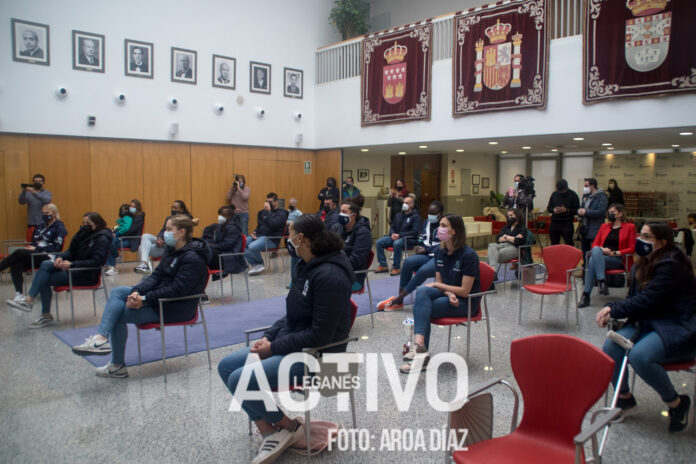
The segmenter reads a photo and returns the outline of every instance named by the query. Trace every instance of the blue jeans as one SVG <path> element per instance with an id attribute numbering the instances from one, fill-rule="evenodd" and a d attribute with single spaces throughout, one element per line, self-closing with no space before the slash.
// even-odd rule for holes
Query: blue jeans
<path id="1" fill-rule="evenodd" d="M 50 313 L 52 294 L 51 286 L 65 286 L 69 284 L 68 271 L 61 270 L 55 267 L 50 259 L 42 262 L 35 274 L 34 279 L 30 288 L 28 295 L 33 298 L 40 294 L 42 305 L 42 313 L 46 314 Z"/>
<path id="2" fill-rule="evenodd" d="M 261 252 L 266 250 L 266 246 L 269 249 L 273 249 L 277 247 L 274 241 L 264 236 L 253 239 L 250 235 L 247 238 L 247 247 L 244 253 L 244 257 L 251 266 L 260 265 L 264 264 L 261 254 Z"/>
<path id="3" fill-rule="evenodd" d="M 110 252 L 107 258 L 106 265 L 111 266 L 115 266 L 117 258 L 119 254 L 121 242 L 117 236 L 114 236 L 112 242 L 110 249 Z M 130 243 L 129 239 L 123 239 L 123 245 L 124 249 L 130 248 Z"/>
<path id="4" fill-rule="evenodd" d="M 424 286 L 418 288 L 416 295 L 416 300 L 413 308 L 414 322 L 414 334 L 425 336 L 425 347 L 429 347 L 429 341 L 431 330 L 431 319 L 445 317 L 466 317 L 468 313 L 468 308 L 466 299 L 459 298 L 459 305 L 456 307 L 450 305 L 449 298 L 444 295 L 442 291 L 431 287 Z M 472 316 L 478 313 L 478 305 L 474 306 L 474 301 L 472 301 Z"/>
<path id="5" fill-rule="evenodd" d="M 601 247 L 597 246 L 592 248 L 586 271 L 584 292 L 590 295 L 597 280 L 605 280 L 605 269 L 621 269 L 623 264 L 620 257 L 607 256 L 603 254 Z"/>
<path id="6" fill-rule="evenodd" d="M 235 214 L 239 219 L 239 223 L 241 230 L 244 235 L 248 235 L 248 231 L 249 213 L 247 212 L 240 212 Z"/>
<path id="7" fill-rule="evenodd" d="M 696 347 L 676 355 L 666 357 L 664 345 L 657 332 L 651 331 L 642 334 L 629 353 L 629 363 L 637 374 L 651 387 L 658 393 L 663 401 L 667 403 L 676 400 L 678 394 L 661 364 L 682 361 L 693 359 L 696 354 Z M 612 383 L 615 387 L 619 377 L 625 350 L 607 338 L 602 350 L 615 361 L 615 366 Z M 627 326 L 617 332 L 623 336 L 630 339 L 638 329 L 633 326 Z M 626 372 L 619 393 L 629 393 L 628 376 Z"/>
<path id="8" fill-rule="evenodd" d="M 393 247 L 393 269 L 399 269 L 401 265 L 401 256 L 405 246 L 406 238 L 400 238 L 394 241 L 388 236 L 384 236 L 376 241 L 376 249 L 379 265 L 386 267 L 387 263 L 384 249 L 391 246 Z M 415 246 L 416 238 L 411 238 L 411 244 Z"/>
<path id="9" fill-rule="evenodd" d="M 128 334 L 127 323 L 140 324 L 159 322 L 159 311 L 145 304 L 141 309 L 132 309 L 126 307 L 126 302 L 128 295 L 132 293 L 132 287 L 125 286 L 121 286 L 112 290 L 105 307 L 99 327 L 97 332 L 104 337 L 110 338 L 112 350 L 112 363 L 116 365 L 120 365 L 124 364 L 124 358 L 125 350 Z"/>
<path id="10" fill-rule="evenodd" d="M 230 354 L 221 360 L 218 366 L 218 371 L 220 376 L 230 392 L 234 395 L 243 370 L 250 348 L 246 347 Z M 256 401 L 244 401 L 240 405 L 252 421 L 263 420 L 273 425 L 283 419 L 284 414 L 278 407 L 278 411 L 266 411 L 263 401 Z M 260 361 L 271 389 L 278 390 L 278 368 L 284 356 L 280 355 L 274 355 Z M 300 383 L 304 374 L 304 364 L 294 363 L 290 370 L 290 384 Z M 251 391 L 259 390 L 256 377 L 252 376 L 247 388 Z"/>
<path id="11" fill-rule="evenodd" d="M 419 286 L 429 278 L 435 277 L 435 259 L 425 254 L 419 254 L 410 256 L 404 261 L 402 271 L 400 275 L 400 281 L 399 290 L 406 290 L 408 295 L 412 292 Z M 414 271 L 417 274 L 413 275 Z"/>

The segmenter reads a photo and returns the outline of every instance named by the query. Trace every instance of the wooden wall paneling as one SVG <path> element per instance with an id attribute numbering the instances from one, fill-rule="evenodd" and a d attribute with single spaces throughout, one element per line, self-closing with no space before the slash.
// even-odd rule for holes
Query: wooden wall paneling
<path id="1" fill-rule="evenodd" d="M 142 148 L 143 157 L 144 209 L 147 213 L 145 231 L 152 234 L 157 234 L 160 230 L 164 220 L 169 214 L 172 202 L 176 200 L 183 200 L 191 210 L 191 151 L 190 144 L 158 142 L 144 142 Z M 197 218 L 197 212 L 192 210 L 193 215 Z"/>
<path id="2" fill-rule="evenodd" d="M 277 174 L 275 165 L 276 157 L 276 150 L 264 148 L 235 147 L 235 173 L 244 175 L 250 189 L 249 208 L 249 230 L 250 234 L 256 228 L 256 215 L 259 210 L 262 209 L 264 200 L 269 192 L 276 192 L 277 188 L 276 179 Z"/>
<path id="3" fill-rule="evenodd" d="M 303 150 L 278 150 L 278 171 L 279 195 L 286 199 L 286 210 L 288 200 L 293 197 L 298 200 L 298 208 L 304 213 L 313 213 L 317 211 L 318 202 L 317 198 L 318 190 L 315 191 L 316 177 L 317 179 L 316 169 L 313 168 L 312 174 L 308 175 L 304 174 L 304 161 L 311 161 L 313 166 L 315 165 L 316 157 L 313 151 Z"/>
<path id="4" fill-rule="evenodd" d="M 200 226 L 197 231 L 197 235 L 202 234 L 203 227 L 217 221 L 217 209 L 221 206 L 227 204 L 226 195 L 234 180 L 234 154 L 235 148 L 230 146 L 191 144 L 191 184 L 192 198 L 191 207 L 193 212 L 200 220 Z"/>
<path id="5" fill-rule="evenodd" d="M 92 211 L 91 196 L 89 139 L 84 138 L 49 137 L 44 136 L 30 136 L 28 140 L 30 175 L 41 173 L 46 177 L 46 188 L 52 192 L 52 202 L 58 206 L 61 217 L 66 226 L 68 233 L 67 240 L 69 241 L 74 233 L 79 229 L 84 213 Z"/>
<path id="6" fill-rule="evenodd" d="M 0 145 L 0 190 L 3 194 L 0 198 L 0 240 L 4 240 L 8 236 L 7 229 L 8 218 L 6 204 L 7 206 L 7 199 L 4 193 L 6 190 L 5 177 L 5 173 L 4 150 L 3 151 Z M 0 248 L 0 253 L 5 253 L 5 247 Z"/>
<path id="7" fill-rule="evenodd" d="M 28 135 L 0 135 L 0 149 L 3 153 L 2 168 L 3 185 L 0 189 L 3 206 L 0 234 L 0 240 L 24 238 L 26 234 L 27 216 L 26 205 L 19 205 L 18 200 L 21 189 L 20 184 L 30 182 L 32 173 L 29 168 Z"/>
<path id="8" fill-rule="evenodd" d="M 342 179 L 341 164 L 341 149 L 334 149 L 332 150 L 319 150 L 315 152 L 316 156 L 313 164 L 312 173 L 316 173 L 314 179 L 314 195 L 315 203 L 318 207 L 319 203 L 316 196 L 320 190 L 326 186 L 326 179 L 333 176 L 337 182 L 337 187 L 340 192 Z M 354 175 L 357 179 L 357 172 L 353 172 Z"/>

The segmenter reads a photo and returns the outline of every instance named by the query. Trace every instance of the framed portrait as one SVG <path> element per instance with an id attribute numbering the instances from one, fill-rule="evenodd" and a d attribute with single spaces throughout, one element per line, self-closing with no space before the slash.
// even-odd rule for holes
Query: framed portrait
<path id="1" fill-rule="evenodd" d="M 235 58 L 218 55 L 213 55 L 212 64 L 212 86 L 215 87 L 235 90 L 236 86 L 236 60 Z"/>
<path id="2" fill-rule="evenodd" d="M 16 61 L 49 66 L 50 62 L 49 33 L 49 26 L 47 25 L 11 18 L 12 48 L 12 52 L 13 60 Z"/>
<path id="3" fill-rule="evenodd" d="M 357 171 L 358 179 L 356 179 L 360 182 L 368 182 L 369 180 L 369 169 L 358 169 Z"/>
<path id="4" fill-rule="evenodd" d="M 473 176 L 472 174 L 472 185 L 476 186 L 480 185 L 480 175 L 478 175 L 474 174 Z"/>
<path id="5" fill-rule="evenodd" d="M 473 185 L 472 188 L 472 194 L 476 195 L 479 194 L 479 186 L 477 185 Z"/>
<path id="6" fill-rule="evenodd" d="M 124 41 L 125 75 L 135 77 L 148 78 L 152 79 L 154 75 L 153 66 L 154 68 L 154 47 L 152 43 L 136 41 L 135 40 L 125 39 Z"/>
<path id="7" fill-rule="evenodd" d="M 373 187 L 383 187 L 384 185 L 384 175 L 382 174 L 374 174 L 373 177 Z"/>
<path id="8" fill-rule="evenodd" d="M 284 96 L 286 97 L 303 99 L 303 71 L 301 70 L 289 68 L 284 68 Z"/>
<path id="9" fill-rule="evenodd" d="M 271 95 L 271 65 L 257 62 L 250 61 L 250 92 L 267 94 Z"/>
<path id="10" fill-rule="evenodd" d="M 104 73 L 105 69 L 104 63 L 105 59 L 104 50 L 104 44 L 105 40 L 104 35 L 96 34 L 73 30 L 72 33 L 72 69 L 93 72 Z"/>
<path id="11" fill-rule="evenodd" d="M 483 177 L 485 178 L 481 178 L 481 188 L 486 189 L 490 188 L 490 178 L 488 177 Z"/>
<path id="12" fill-rule="evenodd" d="M 347 178 L 354 176 L 352 174 L 352 170 L 343 170 L 343 174 L 342 176 L 344 182 Z"/>
<path id="13" fill-rule="evenodd" d="M 195 85 L 197 82 L 197 51 L 171 47 L 171 81 L 175 82 L 191 84 Z"/>

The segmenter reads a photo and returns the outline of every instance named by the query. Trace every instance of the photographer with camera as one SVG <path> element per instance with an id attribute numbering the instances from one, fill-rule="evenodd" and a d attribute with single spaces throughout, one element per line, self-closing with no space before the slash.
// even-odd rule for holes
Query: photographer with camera
<path id="1" fill-rule="evenodd" d="M 248 202 L 250 194 L 250 188 L 246 185 L 245 176 L 241 174 L 235 174 L 234 179 L 236 179 L 226 197 L 230 204 L 235 207 L 235 216 L 237 217 L 243 234 L 248 236 L 248 227 L 249 217 Z"/>
<path id="2" fill-rule="evenodd" d="M 525 178 L 525 176 L 521 174 L 514 175 L 514 185 L 509 187 L 505 195 L 503 202 L 502 207 L 506 209 L 511 209 L 518 208 L 518 192 L 521 184 Z"/>
<path id="3" fill-rule="evenodd" d="M 44 188 L 45 178 L 42 174 L 35 174 L 32 179 L 33 184 L 21 184 L 21 191 L 18 200 L 21 205 L 27 204 L 28 213 L 27 216 L 27 227 L 31 231 L 26 235 L 32 238 L 34 228 L 42 224 L 42 210 L 43 206 L 50 203 L 52 199 L 52 193 Z"/>
<path id="4" fill-rule="evenodd" d="M 574 246 L 573 235 L 573 227 L 574 217 L 579 207 L 579 199 L 577 193 L 569 189 L 566 179 L 560 179 L 556 184 L 557 191 L 553 192 L 548 203 L 547 210 L 551 215 L 551 222 L 549 228 L 549 236 L 551 245 L 559 245 L 561 236 L 566 244 L 570 246 Z"/>

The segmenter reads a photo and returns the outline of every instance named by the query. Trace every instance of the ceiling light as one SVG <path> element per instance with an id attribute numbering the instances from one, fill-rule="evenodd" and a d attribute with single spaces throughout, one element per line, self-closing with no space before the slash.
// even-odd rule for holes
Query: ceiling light
<path id="1" fill-rule="evenodd" d="M 363 148 L 362 147 L 361 152 L 367 152 L 370 150 L 367 148 Z"/>
<path id="2" fill-rule="evenodd" d="M 585 139 L 582 137 L 574 137 L 573 140 L 576 141 L 582 141 Z"/>
<path id="3" fill-rule="evenodd" d="M 552 151 L 550 152 L 558 152 L 558 149 L 554 148 L 550 150 Z"/>
<path id="4" fill-rule="evenodd" d="M 609 143 L 602 143 L 602 146 L 610 146 L 613 144 Z"/>
<path id="5" fill-rule="evenodd" d="M 681 146 L 678 144 L 672 144 L 671 146 L 674 148 L 678 148 Z"/>
<path id="6" fill-rule="evenodd" d="M 498 142 L 496 141 L 489 141 L 488 144 L 491 145 L 498 145 Z"/>
<path id="7" fill-rule="evenodd" d="M 456 152 L 460 153 L 466 151 L 463 149 L 456 149 Z"/>
<path id="8" fill-rule="evenodd" d="M 680 132 L 679 135 L 685 136 L 689 136 L 695 134 L 692 132 L 687 131 L 685 132 Z"/>
<path id="9" fill-rule="evenodd" d="M 419 145 L 418 148 L 422 149 L 426 149 L 429 147 L 426 145 Z"/>
<path id="10" fill-rule="evenodd" d="M 399 155 L 406 155 L 406 152 L 402 151 L 398 152 Z"/>
<path id="11" fill-rule="evenodd" d="M 529 146 L 523 146 L 522 149 L 525 150 L 529 150 L 533 147 Z"/>
<path id="12" fill-rule="evenodd" d="M 509 152 L 504 150 L 499 153 L 503 154 L 507 154 Z"/>
<path id="13" fill-rule="evenodd" d="M 606 148 L 609 150 L 614 150 L 614 147 L 612 146 Z"/>

